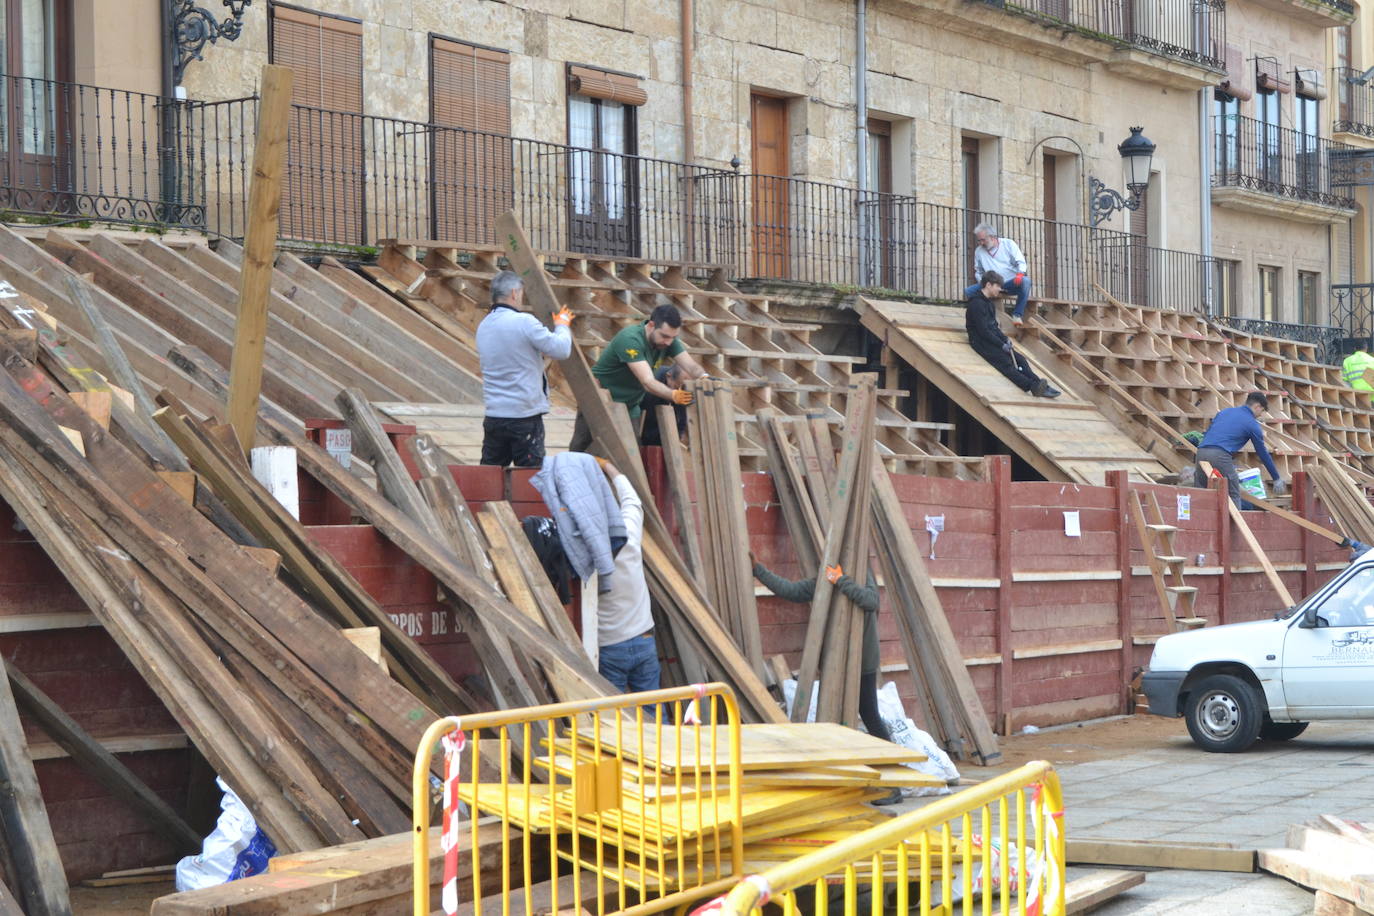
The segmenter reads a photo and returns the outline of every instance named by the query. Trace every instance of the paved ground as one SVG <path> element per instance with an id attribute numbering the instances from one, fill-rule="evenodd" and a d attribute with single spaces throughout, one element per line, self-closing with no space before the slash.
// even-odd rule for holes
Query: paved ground
<path id="1" fill-rule="evenodd" d="M 1214 755 L 1199 750 L 1188 740 L 1182 720 L 1136 717 L 1012 738 L 1005 749 L 1012 763 L 1041 758 L 1056 762 L 1065 790 L 1069 835 L 1076 838 L 1153 839 L 1169 842 L 1229 843 L 1237 847 L 1283 846 L 1288 825 L 1326 813 L 1374 821 L 1374 722 L 1315 723 L 1300 738 L 1284 743 L 1264 743 L 1241 755 Z M 1102 916 L 1133 914 L 1243 914 L 1247 916 L 1295 916 L 1312 913 L 1313 893 L 1273 875 L 1164 870 L 1150 872 L 1144 884 L 1094 911 Z M 968 767 L 965 774 L 976 778 L 989 772 Z M 1070 869 L 1070 877 L 1092 869 Z"/>

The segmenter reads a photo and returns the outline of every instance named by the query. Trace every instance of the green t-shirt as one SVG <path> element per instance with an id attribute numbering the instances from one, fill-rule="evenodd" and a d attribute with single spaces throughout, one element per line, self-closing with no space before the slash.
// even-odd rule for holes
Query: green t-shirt
<path id="1" fill-rule="evenodd" d="M 613 400 L 629 407 L 632 418 L 638 416 L 645 391 L 627 364 L 646 360 L 652 373 L 663 359 L 675 357 L 686 350 L 682 341 L 676 337 L 666 349 L 652 349 L 647 340 L 645 321 L 625 327 L 617 333 L 600 355 L 592 370 L 602 387 L 610 392 Z"/>

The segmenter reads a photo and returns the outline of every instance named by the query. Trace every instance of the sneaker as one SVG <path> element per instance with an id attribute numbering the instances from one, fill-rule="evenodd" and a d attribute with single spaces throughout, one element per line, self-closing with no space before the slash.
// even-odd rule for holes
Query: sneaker
<path id="1" fill-rule="evenodd" d="M 1038 393 L 1040 397 L 1049 398 L 1058 398 L 1062 393 L 1061 391 L 1045 383 L 1042 388 Z"/>
<path id="2" fill-rule="evenodd" d="M 1012 319 L 1012 323 L 1015 327 L 1019 328 L 1025 325 L 1025 321 L 1023 316 L 1019 316 L 1013 315 Z"/>

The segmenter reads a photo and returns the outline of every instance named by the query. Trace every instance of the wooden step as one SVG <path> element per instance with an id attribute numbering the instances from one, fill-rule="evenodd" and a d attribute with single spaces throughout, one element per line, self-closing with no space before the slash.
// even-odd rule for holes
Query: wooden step
<path id="1" fill-rule="evenodd" d="M 1189 617 L 1187 618 L 1176 618 L 1176 624 L 1182 629 L 1196 629 L 1206 627 L 1206 622 L 1205 618 L 1195 617 Z"/>
<path id="2" fill-rule="evenodd" d="M 1186 562 L 1186 557 L 1181 556 L 1163 555 L 1158 555 L 1157 558 L 1160 562 L 1170 565 L 1181 564 Z"/>
<path id="3" fill-rule="evenodd" d="M 1176 532 L 1178 528 L 1172 525 L 1154 523 L 1145 525 L 1148 530 L 1163 533 L 1169 533 Z"/>
<path id="4" fill-rule="evenodd" d="M 1197 587 L 1182 585 L 1169 585 L 1164 588 L 1168 592 L 1181 595 L 1184 594 L 1192 594 L 1198 591 Z"/>

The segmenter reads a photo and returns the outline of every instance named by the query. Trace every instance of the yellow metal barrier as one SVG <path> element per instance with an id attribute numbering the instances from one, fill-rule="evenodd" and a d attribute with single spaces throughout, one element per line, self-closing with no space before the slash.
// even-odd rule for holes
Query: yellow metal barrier
<path id="1" fill-rule="evenodd" d="M 744 872 L 739 721 L 737 701 L 728 685 L 717 683 L 437 720 L 428 728 L 417 750 L 413 780 L 414 914 L 430 915 L 430 809 L 439 800 L 441 784 L 432 776 L 435 750 L 442 740 L 463 744 L 456 754 L 460 772 L 453 784 L 466 845 L 457 895 L 463 912 L 533 913 L 537 912 L 656 913 L 730 889 Z"/>
<path id="2" fill-rule="evenodd" d="M 729 893 L 694 912 L 702 915 L 751 916 L 771 901 L 785 916 L 880 913 L 886 912 L 974 916 L 1063 916 L 1065 905 L 1065 845 L 1062 794 L 1057 775 L 1049 762 L 1035 762 L 869 829 L 741 880 Z"/>

